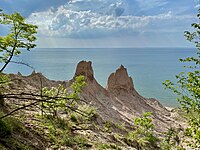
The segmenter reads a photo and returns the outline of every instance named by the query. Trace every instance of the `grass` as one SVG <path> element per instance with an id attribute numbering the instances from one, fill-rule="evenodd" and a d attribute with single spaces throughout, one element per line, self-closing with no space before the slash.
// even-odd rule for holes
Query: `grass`
<path id="1" fill-rule="evenodd" d="M 120 147 L 115 144 L 111 143 L 96 143 L 96 146 L 98 150 L 105 150 L 109 149 L 118 150 L 122 150 Z"/>
<path id="2" fill-rule="evenodd" d="M 17 134 L 23 134 L 27 133 L 26 129 L 24 128 L 22 124 L 18 119 L 11 117 L 7 117 L 5 118 L 0 120 L 0 149 L 5 150 L 7 149 L 12 150 L 19 150 L 17 149 L 24 150 L 28 150 L 28 146 L 25 144 L 25 141 L 21 141 L 19 138 L 15 138 L 14 135 Z M 0 116 L 4 115 L 3 114 L 3 112 L 0 112 Z"/>
<path id="3" fill-rule="evenodd" d="M 10 136 L 12 132 L 11 124 L 10 124 L 5 120 L 0 120 L 0 137 L 3 138 L 7 136 Z"/>

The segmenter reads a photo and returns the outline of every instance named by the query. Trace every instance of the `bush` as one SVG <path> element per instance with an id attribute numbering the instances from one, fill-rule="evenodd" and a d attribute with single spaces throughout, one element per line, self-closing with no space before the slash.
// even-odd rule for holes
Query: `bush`
<path id="1" fill-rule="evenodd" d="M 139 149 L 151 149 L 157 147 L 156 143 L 158 140 L 158 138 L 154 135 L 153 131 L 154 127 L 154 124 L 152 122 L 152 118 L 150 117 L 152 113 L 150 112 L 145 112 L 142 117 L 138 117 L 134 119 L 134 127 L 137 128 L 133 131 L 128 133 L 128 135 L 126 137 L 125 142 L 129 145 L 135 147 Z"/>
<path id="2" fill-rule="evenodd" d="M 0 136 L 1 138 L 11 135 L 12 131 L 12 128 L 10 124 L 4 120 L 2 120 L 4 119 L 0 120 Z"/>

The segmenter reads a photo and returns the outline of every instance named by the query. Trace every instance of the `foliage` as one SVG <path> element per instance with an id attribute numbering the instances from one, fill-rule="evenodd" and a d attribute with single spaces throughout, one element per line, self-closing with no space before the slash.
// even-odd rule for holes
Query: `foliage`
<path id="1" fill-rule="evenodd" d="M 193 147 L 194 148 L 200 148 L 200 23 L 193 23 L 192 26 L 195 30 L 196 31 L 192 33 L 188 31 L 185 31 L 185 36 L 187 40 L 195 44 L 197 50 L 196 55 L 197 56 L 192 57 L 188 57 L 184 59 L 180 59 L 181 62 L 185 62 L 191 65 L 187 66 L 183 66 L 188 70 L 190 71 L 182 72 L 176 76 L 177 80 L 176 84 L 168 80 L 166 80 L 164 84 L 166 88 L 170 89 L 179 96 L 178 101 L 180 102 L 182 109 L 186 111 L 189 115 L 188 120 L 190 126 L 186 131 L 186 135 L 192 138 L 193 139 L 189 141 L 189 146 Z M 200 18 L 200 8 L 197 16 L 199 20 Z"/>
<path id="2" fill-rule="evenodd" d="M 8 122 L 4 120 L 0 120 L 0 136 L 1 138 L 6 136 L 11 135 L 11 130 L 12 132 L 10 124 Z"/>
<path id="3" fill-rule="evenodd" d="M 169 150 L 173 149 L 180 150 L 185 150 L 181 145 L 181 143 L 180 145 L 181 140 L 178 134 L 178 131 L 176 129 L 170 128 L 165 134 L 164 132 L 165 138 L 161 140 L 161 142 L 159 146 L 161 150 Z"/>
<path id="4" fill-rule="evenodd" d="M 106 132 L 112 133 L 110 132 L 112 132 L 112 128 L 113 124 L 111 121 L 106 121 L 104 124 L 104 128 L 102 129 Z"/>
<path id="5" fill-rule="evenodd" d="M 73 123 L 70 119 L 66 118 L 70 116 L 66 116 L 65 120 L 60 117 L 54 118 L 51 116 L 48 116 L 52 118 L 48 118 L 47 116 L 45 117 L 40 118 L 41 120 L 42 125 L 46 131 L 43 131 L 43 133 L 48 133 L 45 135 L 51 144 L 54 149 L 57 149 L 62 147 L 60 146 L 67 147 L 71 147 L 75 149 L 83 149 L 91 146 L 90 144 L 89 146 L 87 139 L 84 137 L 78 134 L 75 134 L 73 131 L 75 126 L 76 127 L 78 126 L 74 124 Z"/>
<path id="6" fill-rule="evenodd" d="M 83 76 L 79 76 L 77 77 L 76 77 L 74 82 L 73 82 L 71 86 L 70 86 L 73 91 L 70 95 L 70 98 L 73 98 L 78 100 L 79 99 L 79 95 L 77 94 L 81 93 L 81 89 L 85 86 L 87 85 L 85 81 L 85 77 Z"/>
<path id="7" fill-rule="evenodd" d="M 10 80 L 8 76 L 3 74 L 0 74 L 0 87 L 2 87 L 9 83 Z"/>
<path id="8" fill-rule="evenodd" d="M 155 146 L 156 146 L 156 143 L 158 140 L 154 134 L 154 132 L 153 134 L 154 124 L 152 122 L 152 118 L 150 117 L 152 113 L 150 112 L 145 112 L 142 117 L 138 117 L 134 119 L 134 124 L 136 127 L 137 128 L 133 131 L 128 133 L 126 140 L 127 144 L 132 145 L 138 149 L 146 149 L 150 148 L 150 145 Z"/>
<path id="9" fill-rule="evenodd" d="M 7 85 L 10 81 L 9 77 L 6 75 L 0 73 L 0 88 L 1 88 Z M 4 106 L 4 99 L 0 96 L 0 106 Z M 0 91 L 0 95 L 4 92 L 4 91 L 2 88 Z"/>
<path id="10" fill-rule="evenodd" d="M 79 92 L 80 94 L 81 90 L 86 84 L 84 80 L 84 76 L 77 76 L 74 81 L 70 87 L 70 89 L 66 88 L 65 88 L 61 85 L 60 84 L 58 88 L 52 87 L 51 89 L 45 88 L 42 91 L 42 95 L 45 100 L 46 97 L 50 98 L 50 99 L 40 103 L 40 104 L 42 111 L 45 115 L 42 116 L 41 121 L 43 125 L 44 126 L 48 128 L 48 139 L 51 141 L 54 148 L 60 148 L 60 146 L 67 146 L 72 147 L 77 149 L 81 148 L 82 149 L 92 146 L 88 143 L 87 139 L 79 135 L 73 133 L 74 130 L 87 129 L 87 124 L 89 123 L 97 116 L 96 109 L 93 108 L 86 104 L 81 103 L 81 101 L 79 97 Z M 66 115 L 62 116 L 63 112 Z"/>
<path id="11" fill-rule="evenodd" d="M 16 132 L 18 136 L 20 134 L 27 134 L 27 132 L 25 128 L 23 127 L 21 122 L 15 118 L 11 117 L 6 117 L 8 118 L 0 119 L 0 149 L 5 149 L 18 150 L 16 149 L 27 150 L 28 148 L 27 143 L 19 139 L 20 136 L 16 138 L 14 135 Z M 4 115 L 4 113 L 2 112 L 0 112 L 0 116 Z"/>
<path id="12" fill-rule="evenodd" d="M 78 95 L 81 91 L 81 87 L 82 89 L 86 84 L 84 80 L 84 76 L 78 76 L 72 84 L 71 86 L 72 90 L 71 94 L 70 92 L 69 94 L 68 89 L 65 88 L 61 85 L 60 84 L 58 88 L 52 87 L 51 89 L 45 88 L 44 87 L 42 91 L 42 95 L 46 98 L 46 96 L 51 98 L 51 99 L 45 102 L 43 102 L 40 104 L 42 108 L 42 111 L 46 112 L 46 113 L 51 115 L 54 117 L 56 117 L 58 113 L 58 111 L 63 111 L 67 112 L 70 111 L 75 105 L 77 100 L 78 102 L 79 98 Z M 69 109 L 70 106 L 70 110 Z"/>
<path id="13" fill-rule="evenodd" d="M 8 118 L 0 119 L 0 137 L 3 138 L 3 137 L 11 135 L 12 132 L 15 131 L 16 131 L 22 128 L 22 126 L 20 122 L 16 119 L 12 117 L 6 117 Z M 2 116 L 5 114 L 2 112 L 0 112 L 0 116 Z"/>
<path id="14" fill-rule="evenodd" d="M 2 73 L 7 66 L 11 61 L 14 56 L 16 56 L 20 55 L 22 50 L 25 49 L 30 50 L 30 49 L 35 47 L 36 45 L 32 43 L 36 40 L 35 34 L 37 33 L 37 26 L 29 24 L 25 22 L 25 18 L 23 17 L 18 13 L 17 12 L 9 15 L 2 12 L 1 8 L 0 10 L 0 25 L 2 25 L 6 26 L 10 29 L 8 34 L 5 36 L 0 36 L 0 64 L 2 64 L 2 66 L 0 69 L 0 87 L 5 86 L 10 81 L 8 76 L 3 74 Z M 4 105 L 4 99 L 2 98 L 0 98 L 0 106 Z M 1 95 L 3 91 L 1 89 L 0 93 Z"/>
<path id="15" fill-rule="evenodd" d="M 72 112 L 68 115 L 70 116 L 70 120 L 77 124 L 85 124 L 89 123 L 93 121 L 97 118 L 98 115 L 95 108 L 89 105 L 85 104 L 81 105 L 78 105 L 78 109 L 80 112 L 84 112 L 85 115 L 83 115 L 79 113 L 75 112 Z"/>
<path id="16" fill-rule="evenodd" d="M 117 150 L 121 150 L 121 148 L 120 147 L 116 145 L 111 143 L 112 144 L 106 143 L 97 143 L 96 146 L 98 149 L 99 150 L 105 150 L 110 149 Z"/>
<path id="17" fill-rule="evenodd" d="M 121 123 L 115 123 L 116 128 L 121 129 L 119 130 L 124 130 L 125 131 L 126 130 L 125 126 L 125 122 Z"/>
<path id="18" fill-rule="evenodd" d="M 67 101 L 66 103 L 66 99 L 62 99 L 65 98 L 69 95 L 68 94 L 65 88 L 61 85 L 60 84 L 58 88 L 53 87 L 50 89 L 46 88 L 46 87 L 42 89 L 42 95 L 45 96 L 47 96 L 53 98 L 48 101 L 44 102 L 43 101 L 40 105 L 42 106 L 42 111 L 47 112 L 49 113 L 47 114 L 54 116 L 52 117 L 56 117 L 57 115 L 57 111 L 62 109 L 65 108 Z M 58 97 L 60 98 L 55 98 Z"/>
<path id="19" fill-rule="evenodd" d="M 14 56 L 19 56 L 17 55 L 21 54 L 21 50 L 24 49 L 30 50 L 30 49 L 35 47 L 36 45 L 32 43 L 36 40 L 35 34 L 37 33 L 37 26 L 30 24 L 29 24 L 25 22 L 25 18 L 20 15 L 20 14 L 16 12 L 12 14 L 6 14 L 0 11 L 0 24 L 7 26 L 10 28 L 9 33 L 5 36 L 0 36 L 0 63 L 3 63 L 3 65 L 0 70 L 0 73 L 2 73 L 7 66 L 11 61 Z"/>

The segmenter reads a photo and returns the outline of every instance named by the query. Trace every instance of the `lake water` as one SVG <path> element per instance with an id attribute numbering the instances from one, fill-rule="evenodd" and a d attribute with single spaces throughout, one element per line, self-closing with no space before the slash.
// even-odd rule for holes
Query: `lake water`
<path id="1" fill-rule="evenodd" d="M 134 85 L 137 91 L 143 96 L 149 98 L 155 98 L 159 100 L 163 104 L 167 106 L 177 106 L 176 96 L 169 91 L 165 90 L 162 84 L 165 80 L 169 79 L 175 82 L 175 75 L 184 70 L 182 67 L 184 64 L 178 61 L 179 58 L 183 58 L 195 55 L 195 49 L 179 48 L 117 48 L 110 49 L 105 48 L 99 49 L 92 48 L 88 49 L 59 48 L 47 49 L 48 48 L 42 49 L 38 48 L 33 50 L 30 52 L 24 52 L 20 57 L 15 59 L 16 60 L 22 61 L 34 67 L 37 72 L 41 72 L 50 79 L 59 80 L 68 80 L 72 78 L 74 74 L 77 63 L 82 60 L 88 60 L 92 61 L 95 77 L 100 84 L 105 87 L 107 80 L 108 76 L 118 68 L 122 63 L 127 69 L 129 74 L 133 79 Z M 17 73 L 18 71 L 25 75 L 31 74 L 32 70 L 24 66 L 19 65 L 15 64 L 9 64 L 6 70 L 7 73 Z"/>

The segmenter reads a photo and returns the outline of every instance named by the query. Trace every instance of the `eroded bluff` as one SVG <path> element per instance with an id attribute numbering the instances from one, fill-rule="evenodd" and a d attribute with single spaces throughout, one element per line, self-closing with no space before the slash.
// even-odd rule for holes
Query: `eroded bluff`
<path id="1" fill-rule="evenodd" d="M 174 120 L 171 116 L 171 112 L 164 107 L 155 99 L 151 98 L 152 99 L 145 98 L 142 96 L 135 90 L 132 78 L 128 74 L 127 69 L 122 65 L 113 73 L 108 77 L 107 85 L 106 88 L 102 87 L 96 80 L 94 77 L 94 72 L 92 66 L 92 62 L 82 61 L 78 63 L 73 79 L 69 81 L 56 81 L 50 80 L 45 77 L 40 73 L 33 72 L 30 76 L 23 76 L 20 74 L 14 75 L 12 74 L 10 75 L 13 81 L 13 83 L 9 89 L 14 89 L 21 88 L 23 92 L 24 90 L 29 91 L 35 92 L 40 91 L 42 86 L 52 87 L 53 86 L 57 86 L 61 84 L 67 88 L 73 81 L 75 77 L 81 75 L 85 76 L 85 78 L 87 85 L 83 90 L 80 97 L 89 103 L 93 106 L 97 108 L 97 112 L 103 121 L 124 122 L 128 124 L 132 124 L 135 116 L 140 116 L 146 112 L 152 112 L 155 125 L 157 130 L 162 131 L 166 130 L 172 126 L 175 127 L 179 127 L 179 123 Z"/>

